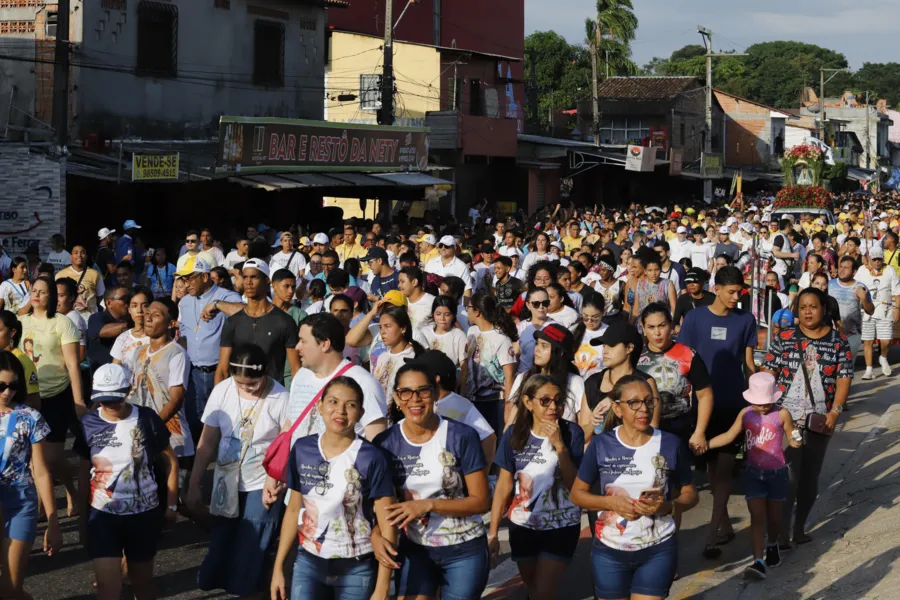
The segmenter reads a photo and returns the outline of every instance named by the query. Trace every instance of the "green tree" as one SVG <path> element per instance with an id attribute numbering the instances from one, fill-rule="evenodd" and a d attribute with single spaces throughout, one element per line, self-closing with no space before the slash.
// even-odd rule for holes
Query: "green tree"
<path id="1" fill-rule="evenodd" d="M 864 102 L 866 90 L 874 92 L 877 98 L 885 98 L 890 106 L 897 107 L 900 103 L 900 63 L 893 62 L 889 63 L 865 63 L 853 76 L 853 87 L 859 98 L 860 92 Z"/>
<path id="2" fill-rule="evenodd" d="M 549 111 L 575 108 L 578 101 L 591 95 L 591 66 L 589 54 L 584 47 L 568 43 L 562 36 L 552 31 L 539 31 L 528 35 L 525 40 L 525 73 L 527 90 L 534 86 L 538 89 L 538 112 L 541 124 L 547 123 Z M 532 61 L 534 62 L 535 81 L 531 81 Z"/>

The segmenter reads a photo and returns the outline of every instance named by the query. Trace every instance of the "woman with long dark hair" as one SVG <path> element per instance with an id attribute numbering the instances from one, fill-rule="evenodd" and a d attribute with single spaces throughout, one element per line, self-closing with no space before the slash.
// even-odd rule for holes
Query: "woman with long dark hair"
<path id="1" fill-rule="evenodd" d="M 378 356 L 372 370 L 373 375 L 382 387 L 387 398 L 393 389 L 396 375 L 400 368 L 404 366 L 406 359 L 411 359 L 424 351 L 424 347 L 413 339 L 414 332 L 410 318 L 406 308 L 388 304 L 380 313 L 379 326 L 381 339 L 387 350 Z M 392 402 L 387 413 L 390 422 L 395 422 L 401 415 Z M 378 305 L 386 301 L 380 300 L 375 306 L 375 310 L 380 309 Z"/>
<path id="2" fill-rule="evenodd" d="M 467 337 L 466 332 L 456 326 L 458 305 L 453 297 L 445 296 L 438 296 L 433 300 L 430 322 L 419 329 L 428 342 L 427 349 L 438 350 L 444 353 L 460 371 L 459 379 L 462 383 L 467 381 L 468 376 L 467 353 L 466 355 Z"/>
<path id="3" fill-rule="evenodd" d="M 803 445 L 799 448 L 789 448 L 785 450 L 790 479 L 788 500 L 784 505 L 782 539 L 778 541 L 782 549 L 790 548 L 788 533 L 791 515 L 796 501 L 796 514 L 793 529 L 793 541 L 797 544 L 807 544 L 811 539 L 805 531 L 806 521 L 818 495 L 818 480 L 829 441 L 848 397 L 853 374 L 852 354 L 846 337 L 833 327 L 827 315 L 828 296 L 818 288 L 812 287 L 803 290 L 797 295 L 798 327 L 784 331 L 774 338 L 761 370 L 775 375 L 778 388 L 782 393 L 781 405 L 789 411 L 796 427 L 803 433 Z"/>
<path id="4" fill-rule="evenodd" d="M 545 288 L 555 281 L 558 265 L 550 261 L 540 261 L 531 265 L 527 272 L 526 285 L 527 290 L 536 287 L 541 288 Z M 521 311 L 526 308 L 525 303 L 525 299 L 527 292 L 523 292 L 514 304 L 509 314 L 517 318 L 521 318 Z"/>
<path id="5" fill-rule="evenodd" d="M 494 429 L 498 436 L 502 433 L 504 404 L 503 399 L 511 398 L 511 391 L 516 369 L 516 358 L 513 344 L 519 339 L 516 326 L 509 314 L 501 307 L 493 296 L 486 292 L 479 292 L 472 296 L 468 308 L 468 315 L 471 326 L 468 332 L 468 364 L 470 376 L 467 395 Z"/>
<path id="6" fill-rule="evenodd" d="M 569 492 L 574 482 L 584 449 L 584 436 L 581 427 L 563 417 L 566 395 L 551 376 L 538 374 L 528 378 L 523 387 L 517 416 L 500 441 L 495 461 L 500 470 L 494 492 L 488 541 L 492 557 L 496 560 L 500 549 L 498 533 L 504 514 L 510 519 L 509 536 L 512 558 L 516 563 L 531 598 L 535 600 L 551 600 L 556 597 L 561 578 L 576 549 L 580 532 L 581 510 L 569 501 Z"/>
<path id="7" fill-rule="evenodd" d="M 540 232 L 536 234 L 534 242 L 535 249 L 526 255 L 521 267 L 526 272 L 530 271 L 532 266 L 541 262 L 548 261 L 558 262 L 560 258 L 550 251 L 550 245 L 551 241 L 549 236 L 545 232 Z"/>
<path id="8" fill-rule="evenodd" d="M 603 321 L 605 305 L 603 295 L 596 293 L 584 303 L 581 313 L 581 321 L 577 324 L 573 333 L 575 350 L 574 363 L 582 378 L 587 378 L 603 369 L 602 350 L 598 350 L 591 342 L 602 335 L 609 326 Z"/>
<path id="9" fill-rule="evenodd" d="M 579 313 L 575 309 L 572 301 L 564 287 L 560 284 L 555 282 L 550 284 L 546 287 L 550 304 L 548 311 L 548 318 L 560 323 L 571 331 L 574 330 L 579 320 Z"/>
<path id="10" fill-rule="evenodd" d="M 535 342 L 534 333 L 553 321 L 547 315 L 550 304 L 549 297 L 545 288 L 531 287 L 526 294 L 526 306 L 520 314 L 517 330 L 519 335 L 518 348 L 518 373 L 523 373 L 529 370 L 533 364 Z"/>

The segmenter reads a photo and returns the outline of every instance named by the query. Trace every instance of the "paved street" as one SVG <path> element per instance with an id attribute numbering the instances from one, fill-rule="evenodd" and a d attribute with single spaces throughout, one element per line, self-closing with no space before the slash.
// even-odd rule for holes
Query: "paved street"
<path id="1" fill-rule="evenodd" d="M 895 503 L 900 489 L 900 408 L 892 406 L 900 383 L 899 375 L 861 383 L 858 373 L 851 399 L 852 410 L 843 417 L 841 428 L 831 442 L 822 476 L 822 492 L 813 513 L 811 532 L 814 542 L 787 555 L 781 567 L 771 570 L 767 582 L 746 584 L 740 573 L 749 562 L 749 517 L 740 487 L 736 485 L 729 507 L 738 538 L 723 548 L 723 558 L 711 562 L 700 557 L 711 501 L 710 494 L 701 482 L 701 504 L 685 516 L 681 539 L 680 579 L 673 587 L 671 598 L 761 600 L 775 595 L 784 600 L 833 598 L 882 599 L 899 597 L 900 573 L 893 572 L 893 562 L 900 554 L 896 541 L 900 535 L 900 507 Z M 77 545 L 77 529 L 73 518 L 62 520 L 66 546 L 60 555 L 51 559 L 38 552 L 32 555 L 27 587 L 37 600 L 71 600 L 92 598 L 92 574 L 83 549 Z M 191 522 L 182 519 L 173 530 L 165 533 L 157 563 L 157 588 L 161 599 L 185 600 L 227 597 L 223 594 L 199 592 L 195 585 L 196 569 L 206 552 L 205 534 Z M 586 531 L 559 597 L 570 599 L 591 598 L 590 541 Z M 515 566 L 503 555 L 499 568 L 492 573 L 490 586 L 484 597 L 524 600 L 526 596 L 516 576 Z"/>

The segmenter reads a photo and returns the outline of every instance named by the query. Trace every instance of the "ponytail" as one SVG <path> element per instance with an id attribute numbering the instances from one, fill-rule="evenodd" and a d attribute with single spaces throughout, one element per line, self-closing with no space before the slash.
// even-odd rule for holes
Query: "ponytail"
<path id="1" fill-rule="evenodd" d="M 470 301 L 470 305 L 480 312 L 485 320 L 496 328 L 513 342 L 518 341 L 518 333 L 516 325 L 512 318 L 503 308 L 492 295 L 487 292 L 483 291 L 473 295 Z"/>

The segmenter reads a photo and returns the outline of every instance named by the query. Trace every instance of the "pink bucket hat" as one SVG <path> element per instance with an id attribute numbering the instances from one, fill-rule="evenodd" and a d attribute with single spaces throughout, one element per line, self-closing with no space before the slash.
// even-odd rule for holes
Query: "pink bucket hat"
<path id="1" fill-rule="evenodd" d="M 743 396 L 748 403 L 756 405 L 764 405 L 776 403 L 783 393 L 777 390 L 775 377 L 768 373 L 756 373 L 749 378 L 749 389 L 743 392 Z"/>

